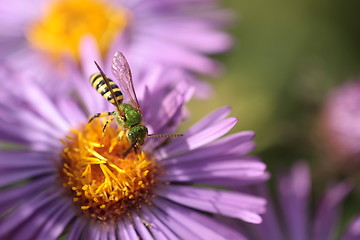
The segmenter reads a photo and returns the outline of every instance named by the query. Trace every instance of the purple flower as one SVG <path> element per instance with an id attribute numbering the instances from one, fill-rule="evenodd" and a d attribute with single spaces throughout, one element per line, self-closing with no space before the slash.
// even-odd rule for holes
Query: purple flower
<path id="1" fill-rule="evenodd" d="M 252 240 L 263 240 L 268 239 L 285 240 L 301 240 L 305 239 L 310 240 L 328 240 L 333 239 L 337 229 L 342 201 L 352 188 L 349 183 L 343 182 L 336 185 L 329 189 L 323 197 L 317 208 L 314 216 L 310 216 L 310 193 L 311 189 L 310 171 L 308 165 L 302 161 L 293 166 L 289 172 L 279 177 L 277 188 L 277 196 L 272 202 L 269 198 L 270 194 L 264 185 L 258 186 L 258 193 L 268 199 L 268 204 L 267 211 L 263 216 L 263 221 L 260 225 L 247 226 L 247 237 Z M 359 220 L 351 224 L 349 229 L 342 240 L 359 239 L 360 235 Z"/>
<path id="2" fill-rule="evenodd" d="M 358 163 L 360 155 L 360 127 L 359 123 L 360 119 L 360 81 L 353 81 L 345 84 L 336 89 L 327 99 L 324 108 L 320 124 L 322 128 L 322 143 L 329 155 L 329 158 L 334 160 Z M 335 166 L 339 168 L 339 165 Z"/>
<path id="3" fill-rule="evenodd" d="M 247 155 L 254 147 L 254 132 L 246 131 L 224 136 L 238 121 L 232 117 L 228 118 L 229 108 L 222 108 L 215 111 L 184 132 L 184 136 L 172 140 L 149 138 L 141 150 L 130 152 L 125 158 L 121 156 L 130 143 L 122 137 L 123 129 L 113 122 L 103 131 L 104 121 L 95 120 L 87 125 L 87 117 L 98 112 L 113 111 L 114 107 L 99 95 L 87 81 L 74 72 L 74 79 L 64 79 L 65 87 L 70 83 L 78 87 L 72 93 L 59 87 L 50 94 L 34 81 L 28 81 L 22 78 L 21 72 L 2 69 L 0 76 L 16 80 L 16 89 L 12 85 L 15 81 L 4 81 L 4 87 L 0 93 L 0 140 L 16 144 L 17 150 L 0 151 L 0 239 L 55 239 L 62 235 L 67 239 L 154 239 L 244 239 L 242 234 L 223 223 L 212 215 L 219 215 L 260 224 L 265 203 L 264 199 L 248 194 L 227 190 L 227 187 L 244 186 L 264 181 L 267 177 L 264 164 L 259 159 Z M 170 89 L 166 86 L 155 88 L 170 74 L 152 74 L 150 70 L 144 77 L 149 79 L 149 88 L 137 86 L 139 102 L 142 107 L 143 121 L 151 133 L 173 133 L 183 118 L 183 104 L 187 101 L 191 87 Z"/>
<path id="4" fill-rule="evenodd" d="M 22 69 L 28 72 L 28 68 L 22 68 L 30 63 L 34 65 L 31 70 L 38 73 L 43 71 L 44 66 L 58 61 L 65 55 L 79 60 L 79 47 L 83 38 L 87 36 L 93 39 L 100 51 L 101 55 L 105 58 L 120 49 L 134 65 L 146 65 L 150 62 L 158 62 L 165 65 L 189 70 L 193 72 L 210 75 L 216 74 L 219 70 L 219 64 L 214 60 L 209 59 L 206 55 L 224 52 L 230 48 L 231 42 L 230 36 L 222 31 L 229 21 L 229 12 L 218 7 L 218 0 L 172 0 L 168 1 L 146 0 L 135 1 L 115 0 L 74 0 L 52 1 L 38 0 L 29 2 L 24 0 L 16 0 L 0 5 L 0 23 L 2 34 L 0 39 L 2 58 L 14 63 Z"/>
<path id="5" fill-rule="evenodd" d="M 353 219 L 350 223 L 346 233 L 342 240 L 355 240 L 359 239 L 360 235 L 360 215 L 359 215 Z"/>

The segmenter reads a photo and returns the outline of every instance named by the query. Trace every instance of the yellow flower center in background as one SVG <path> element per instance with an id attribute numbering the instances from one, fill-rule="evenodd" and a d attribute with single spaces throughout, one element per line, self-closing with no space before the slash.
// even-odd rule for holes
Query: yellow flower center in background
<path id="1" fill-rule="evenodd" d="M 132 150 L 124 159 L 122 155 L 130 145 L 123 131 L 115 125 L 109 125 L 105 132 L 103 132 L 103 121 L 96 119 L 80 130 L 73 130 L 71 135 L 64 141 L 65 147 L 62 153 L 63 164 L 60 175 L 66 188 L 70 191 L 73 197 L 73 201 L 77 203 L 82 211 L 94 218 L 101 220 L 113 220 L 138 208 L 144 203 L 149 203 L 148 198 L 153 195 L 153 189 L 156 184 L 156 179 L 159 172 L 154 159 L 150 158 L 146 153 L 140 150 L 136 153 Z"/>
<path id="2" fill-rule="evenodd" d="M 110 3 L 99 0 L 61 0 L 51 2 L 49 6 L 45 9 L 44 14 L 38 22 L 32 25 L 28 32 L 27 36 L 30 43 L 35 47 L 49 54 L 56 59 L 65 54 L 69 54 L 77 60 L 79 56 L 79 44 L 82 38 L 86 35 L 92 35 L 95 39 L 102 54 L 106 53 L 114 38 L 120 34 L 127 24 L 128 19 L 126 10 L 117 6 L 111 5 Z"/>

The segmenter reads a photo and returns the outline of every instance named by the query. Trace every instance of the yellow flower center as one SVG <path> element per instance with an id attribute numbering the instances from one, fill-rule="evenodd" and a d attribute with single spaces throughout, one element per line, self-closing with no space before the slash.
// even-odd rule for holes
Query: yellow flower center
<path id="1" fill-rule="evenodd" d="M 77 60 L 79 56 L 79 44 L 82 38 L 86 35 L 92 35 L 95 39 L 102 54 L 106 53 L 113 39 L 126 27 L 128 20 L 128 15 L 125 9 L 104 2 L 100 0 L 58 0 L 50 3 L 45 10 L 41 19 L 36 23 L 31 26 L 27 34 L 29 42 L 35 47 L 47 53 L 55 59 L 65 54 L 69 54 Z"/>
<path id="2" fill-rule="evenodd" d="M 154 159 L 150 158 L 148 154 L 140 150 L 136 153 L 132 150 L 124 159 L 122 155 L 130 145 L 123 131 L 116 124 L 108 126 L 105 132 L 103 132 L 104 125 L 102 121 L 96 119 L 80 130 L 72 130 L 72 134 L 63 141 L 65 147 L 62 153 L 63 162 L 60 175 L 65 187 L 70 191 L 73 197 L 73 201 L 77 203 L 82 211 L 94 218 L 105 221 L 115 219 L 128 213 L 132 210 L 139 208 L 144 203 L 149 203 L 149 197 L 153 196 L 153 191 L 159 171 Z"/>

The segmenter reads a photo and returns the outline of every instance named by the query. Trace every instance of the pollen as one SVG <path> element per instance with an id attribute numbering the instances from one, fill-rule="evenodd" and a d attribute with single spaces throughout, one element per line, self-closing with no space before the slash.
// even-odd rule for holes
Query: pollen
<path id="1" fill-rule="evenodd" d="M 131 145 L 128 141 L 122 129 L 115 124 L 109 124 L 107 128 L 103 132 L 104 122 L 98 119 L 96 119 L 79 130 L 73 130 L 66 139 L 61 141 L 65 144 L 62 153 L 62 162 L 60 170 L 60 177 L 64 186 L 72 196 L 74 204 L 78 206 L 80 211 L 93 218 L 103 221 L 114 220 L 132 211 L 140 208 L 144 204 L 150 204 L 150 200 L 153 195 L 156 186 L 159 173 L 160 172 L 155 160 L 142 150 L 132 150 L 124 159 L 122 155 Z"/>
<path id="2" fill-rule="evenodd" d="M 40 13 L 39 20 L 31 25 L 27 32 L 27 37 L 31 45 L 35 48 L 41 50 L 56 59 L 64 55 L 72 56 L 76 59 L 79 59 L 79 45 L 82 38 L 87 35 L 93 36 L 102 55 L 105 55 L 113 40 L 120 35 L 128 24 L 129 12 L 121 6 L 115 5 L 110 1 L 92 0 L 56 0 L 48 3 L 44 8 L 42 13 Z"/>

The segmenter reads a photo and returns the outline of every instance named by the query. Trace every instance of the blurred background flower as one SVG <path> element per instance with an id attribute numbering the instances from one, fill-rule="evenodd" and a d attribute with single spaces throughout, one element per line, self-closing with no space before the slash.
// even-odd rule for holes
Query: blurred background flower
<path id="1" fill-rule="evenodd" d="M 334 162 L 330 163 L 331 166 L 337 169 L 341 168 L 344 170 L 354 170 L 354 167 L 359 167 L 360 165 L 360 115 L 360 81 L 353 81 L 337 87 L 328 97 L 324 105 L 322 115 L 319 121 L 319 127 L 321 131 L 319 133 L 321 137 L 320 142 L 323 144 L 319 144 L 326 153 L 327 159 Z"/>
<path id="2" fill-rule="evenodd" d="M 319 145 L 324 144 L 318 139 L 319 127 L 318 122 L 326 98 L 333 89 L 360 76 L 360 34 L 357 24 L 360 20 L 357 11 L 360 7 L 360 2 L 353 0 L 347 0 L 343 2 L 315 1 L 287 1 L 281 0 L 269 1 L 224 1 L 223 5 L 233 11 L 237 17 L 230 30 L 234 40 L 234 46 L 231 51 L 217 57 L 224 64 L 226 71 L 219 81 L 211 82 L 217 93 L 205 103 L 200 100 L 194 100 L 189 103 L 193 122 L 200 118 L 206 111 L 230 103 L 233 108 L 233 115 L 240 116 L 237 130 L 250 129 L 257 131 L 256 139 L 257 147 L 255 151 L 267 164 L 271 173 L 282 167 L 291 165 L 295 159 L 307 159 L 314 171 L 314 180 L 313 193 L 318 197 L 328 179 L 345 177 L 339 174 L 330 176 L 324 170 L 329 161 L 319 149 Z M 360 210 L 358 203 L 360 196 L 352 193 L 346 201 L 344 218 L 349 218 L 351 214 Z"/>
<path id="3" fill-rule="evenodd" d="M 212 109 L 232 102 L 234 116 L 245 112 L 247 114 L 239 119 L 241 128 L 250 129 L 256 129 L 258 146 L 257 150 L 269 162 L 283 164 L 302 157 L 315 160 L 311 139 L 311 132 L 316 121 L 323 102 L 329 91 L 340 83 L 359 76 L 360 50 L 360 33 L 357 26 L 360 16 L 356 12 L 360 7 L 360 3 L 354 0 L 347 0 L 343 2 L 330 2 L 322 0 L 314 1 L 291 1 L 279 0 L 268 2 L 263 0 L 253 1 L 226 1 L 222 4 L 233 11 L 237 17 L 230 30 L 234 40 L 234 46 L 231 51 L 221 55 L 217 58 L 224 63 L 226 70 L 220 81 L 211 82 L 218 93 L 205 104 L 199 100 L 192 101 L 190 105 L 194 108 L 193 114 L 195 118 Z M 279 152 L 284 157 L 279 160 Z"/>
<path id="4" fill-rule="evenodd" d="M 341 225 L 341 210 L 344 203 L 344 198 L 348 195 L 352 188 L 350 183 L 343 182 L 331 187 L 323 196 L 321 201 L 317 204 L 315 210 L 312 210 L 311 203 L 311 179 L 309 166 L 304 162 L 297 162 L 288 172 L 284 172 L 277 176 L 277 192 L 276 197 L 272 198 L 269 189 L 263 185 L 258 187 L 258 192 L 268 199 L 269 203 L 267 211 L 264 215 L 264 220 L 262 224 L 251 226 L 245 226 L 246 231 L 248 232 L 247 237 L 252 240 L 266 240 L 270 239 L 283 240 L 328 240 L 335 239 L 335 235 L 337 235 Z M 350 239 L 360 239 L 360 227 L 355 221 L 349 225 L 342 238 L 343 240 Z"/>
<path id="5" fill-rule="evenodd" d="M 46 65 L 54 65 L 60 69 L 64 67 L 60 60 L 65 57 L 78 61 L 80 57 L 80 46 L 84 37 L 91 37 L 99 50 L 100 55 L 106 61 L 111 61 L 112 55 L 115 51 L 122 51 L 132 64 L 135 73 L 138 65 L 145 67 L 151 67 L 149 63 L 157 62 L 169 67 L 175 67 L 197 73 L 208 75 L 216 75 L 220 69 L 220 64 L 207 56 L 229 50 L 232 41 L 229 35 L 223 31 L 229 20 L 229 12 L 219 7 L 217 1 L 205 1 L 191 0 L 181 1 L 175 0 L 169 1 L 145 0 L 141 1 L 105 0 L 38 0 L 30 2 L 23 0 L 15 0 L 0 6 L 0 26 L 2 30 L 0 37 L 0 59 L 14 63 L 23 71 L 29 72 L 31 76 L 46 73 Z"/>

